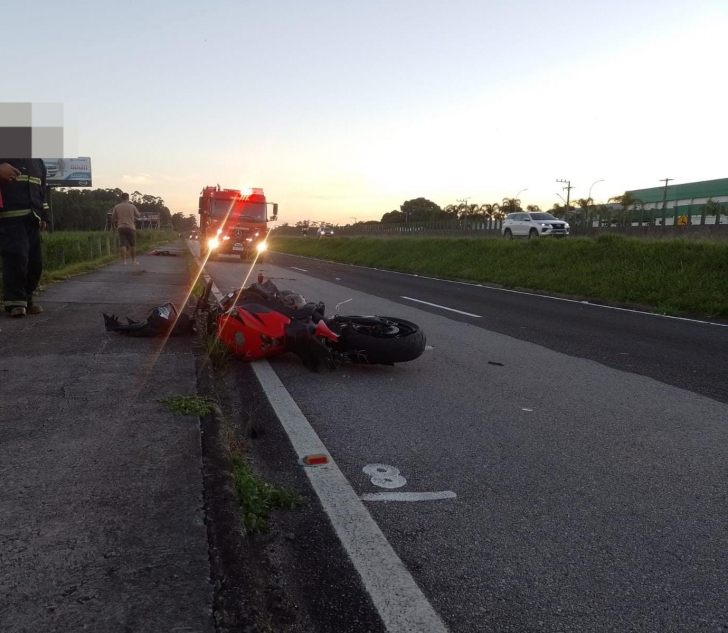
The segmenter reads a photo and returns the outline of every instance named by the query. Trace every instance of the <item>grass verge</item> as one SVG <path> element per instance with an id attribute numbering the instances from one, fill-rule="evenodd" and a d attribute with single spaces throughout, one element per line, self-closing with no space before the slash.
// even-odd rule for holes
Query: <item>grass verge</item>
<path id="1" fill-rule="evenodd" d="M 40 285 L 44 285 L 99 268 L 118 259 L 118 239 L 115 233 L 103 231 L 91 231 L 89 232 L 60 232 L 45 234 L 43 238 L 43 249 L 44 265 Z M 137 232 L 137 251 L 142 252 L 177 239 L 177 234 L 172 231 L 141 230 Z"/>
<path id="2" fill-rule="evenodd" d="M 272 249 L 286 253 L 310 256 L 347 263 L 439 277 L 493 283 L 512 288 L 523 288 L 615 303 L 649 307 L 661 313 L 701 315 L 711 317 L 728 317 L 728 243 L 695 241 L 682 239 L 651 241 L 616 235 L 603 235 L 596 238 L 542 239 L 527 241 L 508 241 L 499 239 L 425 238 L 386 238 L 364 237 L 315 239 L 296 237 L 275 237 L 270 240 Z"/>
<path id="3" fill-rule="evenodd" d="M 255 471 L 249 459 L 242 452 L 231 451 L 234 483 L 238 498 L 241 507 L 244 526 L 247 533 L 263 532 L 267 529 L 269 516 L 272 509 L 277 507 L 292 510 L 302 503 L 302 499 L 293 491 L 289 489 L 272 485 L 264 481 Z"/>
<path id="4" fill-rule="evenodd" d="M 215 412 L 219 418 L 225 444 L 230 452 L 234 485 L 241 510 L 242 521 L 247 534 L 264 532 L 267 528 L 270 514 L 274 508 L 294 509 L 303 503 L 302 498 L 294 491 L 288 488 L 275 486 L 263 480 L 253 467 L 251 462 L 232 425 L 224 415 L 215 399 L 208 396 L 175 396 L 161 401 L 175 416 L 196 415 L 200 417 Z M 255 411 L 250 411 L 249 416 L 253 416 Z M 252 425 L 252 418 L 247 422 Z"/>

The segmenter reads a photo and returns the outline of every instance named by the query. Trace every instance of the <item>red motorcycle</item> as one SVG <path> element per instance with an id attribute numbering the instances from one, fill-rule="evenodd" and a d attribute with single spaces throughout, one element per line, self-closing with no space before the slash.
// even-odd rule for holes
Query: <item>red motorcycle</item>
<path id="1" fill-rule="evenodd" d="M 212 282 L 207 284 L 195 310 L 205 315 L 208 333 L 215 335 L 235 354 L 249 360 L 291 352 L 299 356 L 306 367 L 315 371 L 325 368 L 332 369 L 344 362 L 391 365 L 416 359 L 423 353 L 426 343 L 425 333 L 415 324 L 396 317 L 336 315 L 326 318 L 324 304 L 307 302 L 301 295 L 290 291 L 281 291 L 268 279 L 231 292 L 218 301 L 210 301 Z"/>

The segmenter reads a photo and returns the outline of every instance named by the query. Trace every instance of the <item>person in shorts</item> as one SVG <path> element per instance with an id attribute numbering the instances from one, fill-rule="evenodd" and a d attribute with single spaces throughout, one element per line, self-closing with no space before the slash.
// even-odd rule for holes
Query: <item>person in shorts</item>
<path id="1" fill-rule="evenodd" d="M 122 260 L 125 266 L 127 262 L 127 247 L 131 255 L 132 263 L 138 265 L 136 258 L 136 221 L 141 217 L 139 211 L 133 204 L 129 202 L 129 193 L 122 193 L 122 202 L 116 205 L 112 212 L 112 222 L 117 226 L 120 240 L 120 251 Z"/>

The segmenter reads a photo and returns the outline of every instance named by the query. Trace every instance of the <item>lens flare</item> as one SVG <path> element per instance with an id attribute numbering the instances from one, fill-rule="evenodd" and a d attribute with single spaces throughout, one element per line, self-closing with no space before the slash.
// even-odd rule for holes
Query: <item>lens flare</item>
<path id="1" fill-rule="evenodd" d="M 219 245 L 219 241 L 217 237 L 212 237 L 214 238 L 209 239 L 208 244 L 209 248 L 212 249 L 217 248 Z"/>
<path id="2" fill-rule="evenodd" d="M 264 242 L 262 242 L 257 245 L 257 249 L 259 253 L 261 253 L 267 250 L 267 244 Z"/>

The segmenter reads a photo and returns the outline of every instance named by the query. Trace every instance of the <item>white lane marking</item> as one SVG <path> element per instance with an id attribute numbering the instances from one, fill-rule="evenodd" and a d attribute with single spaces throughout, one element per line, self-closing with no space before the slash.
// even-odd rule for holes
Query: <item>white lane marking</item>
<path id="1" fill-rule="evenodd" d="M 371 477 L 371 483 L 379 487 L 391 489 L 402 487 L 408 482 L 400 473 L 399 468 L 384 464 L 369 464 L 363 468 L 363 472 Z"/>
<path id="2" fill-rule="evenodd" d="M 533 409 L 529 408 L 522 408 L 523 411 L 529 412 L 533 412 Z"/>
<path id="3" fill-rule="evenodd" d="M 291 266 L 291 269 L 297 270 L 303 272 L 309 272 L 305 269 L 300 268 L 292 266 Z"/>
<path id="4" fill-rule="evenodd" d="M 352 267 L 378 271 L 398 275 L 417 277 L 442 282 L 481 288 L 489 290 L 511 293 L 540 298 L 586 305 L 590 307 L 621 311 L 653 317 L 684 321 L 694 323 L 728 328 L 728 323 L 709 322 L 702 320 L 661 314 L 645 311 L 606 305 L 578 300 L 540 294 L 536 292 L 529 292 L 467 282 L 401 272 L 381 269 L 371 267 L 309 257 L 284 253 L 278 253 L 284 255 Z"/>
<path id="5" fill-rule="evenodd" d="M 469 316 L 476 318 L 483 318 L 479 315 L 478 315 L 451 308 L 437 304 L 405 296 L 401 296 L 401 298 L 411 301 L 423 304 L 442 309 L 450 311 L 464 315 Z"/>
<path id="6" fill-rule="evenodd" d="M 285 430 L 299 458 L 312 453 L 324 453 L 329 455 L 329 464 L 304 469 L 341 542 L 358 572 L 386 628 L 389 633 L 446 633 L 447 629 L 349 483 L 304 415 L 267 361 L 261 359 L 251 364 L 256 375 L 272 407 Z"/>
<path id="7" fill-rule="evenodd" d="M 456 493 L 452 491 L 443 491 L 439 492 L 390 492 L 368 493 L 362 495 L 361 499 L 364 501 L 389 501 L 408 502 L 429 501 L 436 500 L 453 499 L 457 497 Z"/>
<path id="8" fill-rule="evenodd" d="M 258 380 L 300 459 L 308 454 L 323 453 L 329 456 L 329 464 L 305 469 L 310 481 L 340 540 L 361 577 L 365 587 L 389 633 L 448 633 L 447 629 L 352 488 L 331 457 L 325 446 L 267 361 L 263 359 L 251 364 Z M 213 281 L 212 290 L 216 296 L 221 294 Z"/>

